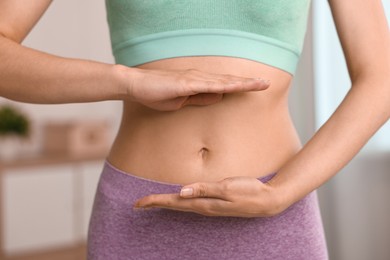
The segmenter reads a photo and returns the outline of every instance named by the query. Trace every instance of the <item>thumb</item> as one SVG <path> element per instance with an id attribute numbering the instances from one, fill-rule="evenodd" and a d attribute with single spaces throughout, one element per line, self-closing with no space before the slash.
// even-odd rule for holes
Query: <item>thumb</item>
<path id="1" fill-rule="evenodd" d="M 213 198 L 223 198 L 221 190 L 221 184 L 217 182 L 205 182 L 201 183 L 196 183 L 182 187 L 181 191 L 180 192 L 180 197 L 185 198 L 206 198 L 204 197 Z"/>

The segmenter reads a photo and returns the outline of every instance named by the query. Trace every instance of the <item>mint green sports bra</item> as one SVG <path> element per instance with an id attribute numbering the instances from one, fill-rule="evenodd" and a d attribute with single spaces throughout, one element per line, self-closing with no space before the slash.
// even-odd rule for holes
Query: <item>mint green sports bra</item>
<path id="1" fill-rule="evenodd" d="M 301 52 L 306 29 L 310 0 L 106 0 L 107 16 L 110 32 L 113 53 L 117 63 L 129 66 L 134 66 L 157 60 L 176 57 L 195 56 L 224 56 L 237 57 L 257 61 L 286 71 L 293 75 Z"/>

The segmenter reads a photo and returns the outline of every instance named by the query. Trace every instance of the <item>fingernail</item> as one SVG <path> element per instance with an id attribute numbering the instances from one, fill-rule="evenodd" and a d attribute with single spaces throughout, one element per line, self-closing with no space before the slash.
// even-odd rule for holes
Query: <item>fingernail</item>
<path id="1" fill-rule="evenodd" d="M 137 202 L 133 204 L 133 208 L 140 209 L 144 208 L 145 207 L 141 206 L 142 205 L 138 202 Z"/>
<path id="2" fill-rule="evenodd" d="M 180 195 L 181 196 L 186 197 L 194 195 L 193 194 L 193 188 L 183 188 L 182 190 L 181 188 Z"/>

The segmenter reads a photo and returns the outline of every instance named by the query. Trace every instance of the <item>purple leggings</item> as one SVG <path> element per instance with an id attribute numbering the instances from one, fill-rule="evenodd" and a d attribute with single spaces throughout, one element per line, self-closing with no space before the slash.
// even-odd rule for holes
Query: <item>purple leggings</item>
<path id="1" fill-rule="evenodd" d="M 181 185 L 164 183 L 133 176 L 123 172 L 106 163 L 101 176 L 96 195 L 89 228 L 88 243 L 88 260 L 103 260 L 130 259 L 141 260 L 188 259 L 195 260 L 232 259 L 236 260 L 269 259 L 275 260 L 280 259 L 318 260 L 328 259 L 322 224 L 315 191 L 277 216 L 264 218 L 209 217 L 187 212 L 178 212 L 165 209 L 139 210 L 133 210 L 132 205 L 139 198 L 152 193 L 178 193 Z M 268 181 L 273 175 L 259 179 L 263 182 Z"/>

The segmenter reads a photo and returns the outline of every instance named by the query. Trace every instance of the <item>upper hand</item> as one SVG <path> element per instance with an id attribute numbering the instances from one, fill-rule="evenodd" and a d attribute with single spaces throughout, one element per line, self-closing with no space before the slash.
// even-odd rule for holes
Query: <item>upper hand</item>
<path id="1" fill-rule="evenodd" d="M 144 105 L 154 109 L 163 111 L 176 110 L 188 105 L 209 105 L 220 101 L 225 93 L 266 90 L 269 85 L 269 81 L 257 78 L 247 78 L 228 75 L 213 74 L 194 70 L 149 70 L 145 69 L 131 68 L 131 84 L 126 85 L 127 91 L 131 99 Z"/>
<path id="2" fill-rule="evenodd" d="M 263 217 L 276 215 L 286 208 L 278 197 L 275 189 L 266 183 L 263 183 L 256 178 L 248 177 L 230 177 L 218 182 L 209 182 L 195 183 L 190 185 L 184 186 L 181 190 L 180 194 L 153 194 L 140 199 L 134 204 L 135 208 L 150 208 L 154 207 L 161 208 L 165 208 L 173 210 L 194 212 L 200 214 L 208 216 L 224 216 L 247 217 Z"/>

